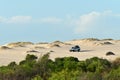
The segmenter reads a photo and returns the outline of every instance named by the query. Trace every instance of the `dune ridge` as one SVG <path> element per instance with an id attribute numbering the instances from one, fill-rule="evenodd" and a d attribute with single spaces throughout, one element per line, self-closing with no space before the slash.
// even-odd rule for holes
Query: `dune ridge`
<path id="1" fill-rule="evenodd" d="M 102 39 L 102 40 L 94 38 L 89 38 L 85 39 L 79 39 L 68 41 L 63 42 L 59 41 L 55 41 L 50 43 L 42 42 L 38 43 L 26 42 L 18 42 L 10 43 L 6 45 L 1 45 L 0 48 L 0 66 L 2 65 L 6 65 L 11 62 L 14 61 L 18 63 L 20 62 L 18 61 L 24 60 L 26 55 L 29 54 L 33 54 L 38 56 L 39 57 L 44 54 L 48 53 L 49 51 L 50 55 L 50 59 L 54 60 L 55 58 L 60 57 L 64 57 L 71 56 L 76 57 L 80 60 L 84 60 L 89 58 L 94 57 L 104 58 L 109 60 L 113 60 L 119 57 L 120 57 L 120 40 L 106 39 Z M 69 49 L 73 46 L 75 45 L 79 45 L 81 48 L 81 52 L 69 52 Z M 112 52 L 116 55 L 106 55 L 107 52 Z"/>

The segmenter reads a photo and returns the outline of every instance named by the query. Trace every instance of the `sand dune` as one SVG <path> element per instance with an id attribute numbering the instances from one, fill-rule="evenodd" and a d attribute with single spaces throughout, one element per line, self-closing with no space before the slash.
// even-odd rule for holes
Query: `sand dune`
<path id="1" fill-rule="evenodd" d="M 6 46 L 0 46 L 0 50 L 5 50 L 12 49 L 10 47 Z"/>
<path id="2" fill-rule="evenodd" d="M 29 54 L 33 54 L 38 56 L 39 57 L 47 53 L 48 52 L 52 53 L 50 54 L 50 58 L 53 60 L 58 57 L 64 57 L 71 56 L 76 57 L 80 60 L 84 60 L 88 58 L 94 57 L 98 57 L 103 58 L 110 60 L 114 60 L 115 58 L 120 57 L 120 41 L 118 40 L 106 39 L 102 40 L 91 38 L 89 38 L 87 39 L 73 40 L 64 42 L 58 41 L 57 41 L 50 43 L 39 43 L 35 44 L 30 42 L 22 42 L 10 43 L 4 46 L 1 46 L 0 49 L 0 66 L 5 65 L 6 65 L 11 62 L 14 61 L 16 61 L 18 63 L 22 60 L 24 60 L 26 55 Z M 79 45 L 81 48 L 81 52 L 69 52 L 69 49 L 73 46 L 75 45 Z M 116 55 L 106 55 L 107 52 L 112 52 Z"/>
<path id="3" fill-rule="evenodd" d="M 13 42 L 15 43 L 10 43 L 6 45 L 9 47 L 25 47 L 27 45 L 33 45 L 33 43 L 31 42 Z"/>

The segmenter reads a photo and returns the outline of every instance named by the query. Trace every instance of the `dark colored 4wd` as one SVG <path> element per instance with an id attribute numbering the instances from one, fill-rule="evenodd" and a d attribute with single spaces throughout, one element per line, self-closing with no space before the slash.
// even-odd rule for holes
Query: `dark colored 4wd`
<path id="1" fill-rule="evenodd" d="M 73 47 L 70 49 L 70 52 L 80 52 L 80 47 L 77 45 Z"/>

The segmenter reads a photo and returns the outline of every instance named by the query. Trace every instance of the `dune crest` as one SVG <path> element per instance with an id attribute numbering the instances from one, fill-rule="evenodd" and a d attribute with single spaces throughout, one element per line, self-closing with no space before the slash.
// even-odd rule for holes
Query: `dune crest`
<path id="1" fill-rule="evenodd" d="M 18 42 L 10 43 L 6 45 L 1 46 L 0 49 L 0 66 L 2 65 L 6 65 L 11 62 L 14 61 L 18 63 L 20 62 L 18 61 L 24 60 L 25 56 L 28 54 L 33 54 L 39 57 L 44 54 L 48 53 L 49 51 L 50 55 L 50 59 L 54 60 L 55 58 L 60 57 L 66 57 L 71 56 L 76 57 L 80 60 L 83 60 L 97 56 L 97 57 L 106 59 L 111 60 L 113 60 L 117 58 L 118 57 L 120 57 L 120 53 L 119 49 L 120 45 L 120 40 L 105 39 L 101 40 L 94 38 L 88 38 L 86 39 L 80 39 L 68 41 L 63 42 L 59 41 L 55 41 L 50 43 L 43 42 L 34 44 L 35 43 L 29 42 Z M 74 45 L 79 45 L 81 49 L 81 51 L 79 52 L 70 52 L 71 47 L 76 46 Z M 107 51 L 108 53 L 109 51 L 114 52 L 115 55 L 106 55 Z"/>
<path id="2" fill-rule="evenodd" d="M 12 49 L 12 48 L 5 46 L 0 46 L 0 50 L 5 50 Z"/>
<path id="3" fill-rule="evenodd" d="M 25 47 L 27 45 L 33 45 L 33 43 L 31 42 L 13 42 L 15 43 L 11 43 L 7 44 L 7 46 L 12 47 Z"/>
<path id="4" fill-rule="evenodd" d="M 66 43 L 74 44 L 78 44 L 88 46 L 99 46 L 110 45 L 114 45 L 112 44 L 116 43 L 116 41 L 112 39 L 102 39 L 102 40 L 94 38 L 87 38 L 85 39 L 81 39 L 69 41 Z"/>

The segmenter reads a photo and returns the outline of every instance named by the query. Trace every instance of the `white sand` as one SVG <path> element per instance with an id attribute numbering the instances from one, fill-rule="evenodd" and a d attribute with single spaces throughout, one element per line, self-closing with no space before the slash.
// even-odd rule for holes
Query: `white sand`
<path id="1" fill-rule="evenodd" d="M 0 49 L 0 66 L 9 64 L 10 62 L 14 61 L 18 63 L 22 60 L 24 60 L 26 55 L 29 54 L 33 54 L 38 56 L 39 57 L 48 52 L 52 53 L 50 55 L 50 59 L 54 60 L 55 58 L 60 57 L 64 57 L 71 56 L 76 57 L 80 60 L 84 60 L 88 58 L 95 57 L 104 58 L 109 60 L 113 60 L 117 58 L 118 57 L 120 57 L 120 41 L 112 40 L 106 40 L 102 41 L 90 40 L 84 39 L 86 40 L 77 40 L 69 41 L 62 43 L 56 42 L 58 43 L 54 43 L 50 44 L 52 43 L 46 44 L 47 43 L 39 44 L 28 44 L 24 46 L 20 47 L 19 46 L 15 47 L 9 47 L 12 49 Z M 73 46 L 75 45 L 79 45 L 81 48 L 81 52 L 69 52 L 69 49 Z M 115 53 L 115 55 L 106 56 L 106 52 L 108 52 L 111 51 Z M 113 43 L 111 44 L 105 44 L 103 43 L 108 42 Z M 29 51 L 34 50 L 38 52 L 31 52 Z M 60 45 L 60 47 L 56 46 L 56 44 Z M 52 52 L 49 51 L 54 51 Z M 28 50 L 28 54 L 27 52 Z"/>

